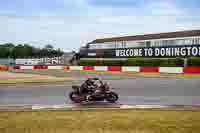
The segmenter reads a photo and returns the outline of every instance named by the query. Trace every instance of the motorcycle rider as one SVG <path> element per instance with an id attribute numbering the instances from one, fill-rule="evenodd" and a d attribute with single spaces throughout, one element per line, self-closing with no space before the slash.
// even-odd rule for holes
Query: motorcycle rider
<path id="1" fill-rule="evenodd" d="M 90 94 L 89 93 L 86 97 L 86 101 L 90 101 L 91 98 L 92 100 L 92 97 L 96 97 L 97 98 L 101 96 L 101 92 L 103 91 L 103 81 L 97 78 L 96 77 L 93 83 L 94 88 L 92 89 L 94 89 L 94 93 Z"/>
<path id="2" fill-rule="evenodd" d="M 88 101 L 86 102 L 93 101 L 101 101 L 105 100 L 112 103 L 118 100 L 118 94 L 112 91 L 112 90 L 108 82 L 104 82 L 101 80 L 97 78 L 89 78 L 80 86 L 73 86 L 71 87 L 75 90 L 71 92 L 70 92 L 69 96 L 71 100 L 75 102 L 76 103 L 80 103 L 84 101 Z"/>
<path id="3" fill-rule="evenodd" d="M 80 92 L 83 94 L 88 94 L 90 92 L 94 92 L 96 87 L 97 87 L 95 83 L 96 80 L 100 80 L 97 78 L 89 78 L 81 85 L 80 90 Z"/>

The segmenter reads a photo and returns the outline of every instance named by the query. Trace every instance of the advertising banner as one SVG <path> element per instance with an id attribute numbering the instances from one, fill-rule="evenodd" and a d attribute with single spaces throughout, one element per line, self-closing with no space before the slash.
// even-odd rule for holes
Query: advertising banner
<path id="1" fill-rule="evenodd" d="M 88 50 L 84 52 L 83 56 L 89 58 L 124 58 L 143 57 L 164 57 L 185 57 L 196 56 L 200 56 L 200 45 L 183 45 L 185 46 L 180 46 L 162 47 L 157 47 L 133 48 L 114 49 L 104 49 L 92 50 Z"/>

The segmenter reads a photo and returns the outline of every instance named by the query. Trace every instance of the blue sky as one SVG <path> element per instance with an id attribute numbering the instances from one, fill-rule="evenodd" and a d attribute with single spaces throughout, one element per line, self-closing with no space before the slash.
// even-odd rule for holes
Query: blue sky
<path id="1" fill-rule="evenodd" d="M 84 45 L 84 44 L 97 38 L 106 37 L 132 35 L 150 33 L 174 31 L 183 30 L 200 29 L 200 1 L 198 0 L 145 0 L 71 0 L 0 0 L 0 43 L 12 42 L 15 43 L 29 43 L 38 47 L 42 47 L 47 44 L 51 44 L 57 48 L 61 48 L 66 51 L 74 50 L 78 50 L 80 46 Z"/>

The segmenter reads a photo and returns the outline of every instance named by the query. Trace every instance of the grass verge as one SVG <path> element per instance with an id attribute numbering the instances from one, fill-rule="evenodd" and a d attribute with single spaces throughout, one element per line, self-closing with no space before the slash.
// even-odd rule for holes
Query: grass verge
<path id="1" fill-rule="evenodd" d="M 74 78 L 70 76 L 66 77 L 60 77 L 44 75 L 36 74 L 28 74 L 18 73 L 4 72 L 0 72 L 0 84 L 16 84 L 33 83 L 49 83 L 69 81 L 75 81 L 79 80 L 78 78 Z"/>
<path id="2" fill-rule="evenodd" d="M 75 133 L 129 133 L 190 133 L 188 132 L 196 133 L 200 133 L 200 112 L 196 111 L 175 111 L 153 110 L 97 110 L 99 111 L 91 110 L 87 111 L 53 111 L 19 112 L 0 112 L 0 133 L 13 133 L 11 132 L 19 133 L 68 133 L 66 132 Z"/>
<path id="3" fill-rule="evenodd" d="M 56 78 L 58 77 L 48 77 L 44 78 L 28 78 L 12 79 L 0 79 L 0 84 L 21 84 L 30 83 L 28 84 L 33 83 L 52 83 L 59 82 L 70 81 L 74 81 L 74 79 L 58 78 L 60 77 Z"/>
<path id="4" fill-rule="evenodd" d="M 188 74 L 182 73 L 184 74 L 167 73 L 161 73 L 145 72 L 111 72 L 95 71 L 80 71 L 81 74 L 94 74 L 105 75 L 103 74 L 110 75 L 118 75 L 132 77 L 167 77 L 182 78 L 200 78 L 200 74 Z"/>

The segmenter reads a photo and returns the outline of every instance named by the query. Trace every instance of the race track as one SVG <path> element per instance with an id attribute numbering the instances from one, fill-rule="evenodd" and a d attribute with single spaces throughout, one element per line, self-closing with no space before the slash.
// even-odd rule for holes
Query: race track
<path id="1" fill-rule="evenodd" d="M 139 104 L 152 105 L 150 104 L 159 105 L 200 105 L 200 79 L 187 79 L 179 78 L 181 79 L 171 78 L 132 78 L 134 79 L 114 80 L 109 80 L 113 88 L 117 88 L 114 90 L 120 95 L 119 104 L 130 104 L 132 105 Z M 9 86 L 5 85 L 0 87 L 0 105 L 29 105 L 42 104 L 46 105 L 55 104 L 71 104 L 70 100 L 65 96 L 71 91 L 71 87 L 72 83 L 62 83 L 60 84 L 38 85 L 16 85 L 18 86 L 11 85 Z"/>

